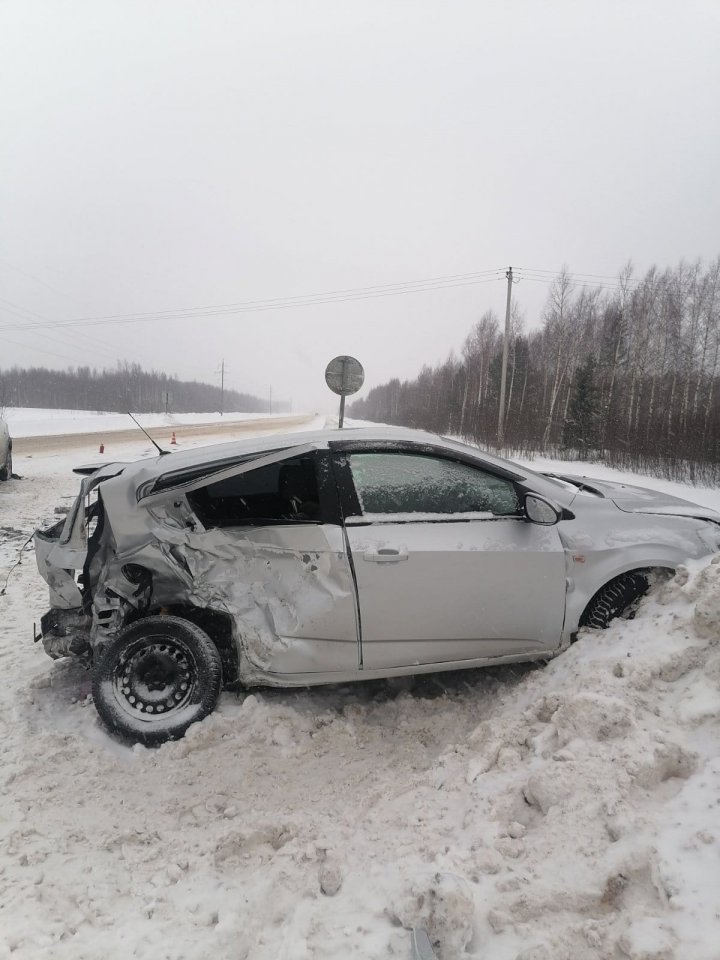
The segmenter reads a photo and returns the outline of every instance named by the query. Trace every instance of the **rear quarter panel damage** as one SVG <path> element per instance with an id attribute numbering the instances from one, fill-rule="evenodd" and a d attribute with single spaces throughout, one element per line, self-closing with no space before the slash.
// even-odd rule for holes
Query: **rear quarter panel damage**
<path id="1" fill-rule="evenodd" d="M 151 605 L 155 608 L 183 603 L 228 613 L 235 627 L 242 680 L 272 682 L 273 676 L 297 672 L 330 672 L 357 669 L 358 645 L 355 591 L 339 525 L 308 523 L 204 530 L 192 516 L 184 496 L 153 503 L 151 509 L 135 505 L 136 519 L 131 529 L 117 536 L 117 553 L 105 572 L 102 585 L 113 590 L 123 578 L 122 566 L 131 562 L 150 569 L 153 580 Z M 112 497 L 106 497 L 106 504 L 112 509 Z M 138 515 L 144 518 L 142 526 L 137 521 Z"/>

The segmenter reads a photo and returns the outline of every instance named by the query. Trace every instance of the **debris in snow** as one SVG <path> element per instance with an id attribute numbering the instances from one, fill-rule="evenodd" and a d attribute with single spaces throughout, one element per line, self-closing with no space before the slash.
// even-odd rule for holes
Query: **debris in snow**
<path id="1" fill-rule="evenodd" d="M 412 931 L 411 938 L 411 944 L 413 960 L 435 960 L 435 953 L 433 952 L 427 932 L 422 928 L 415 927 Z"/>
<path id="2" fill-rule="evenodd" d="M 458 874 L 438 873 L 424 878 L 415 878 L 388 909 L 388 914 L 406 929 L 421 928 L 427 931 L 429 939 L 437 954 L 438 960 L 453 960 L 462 956 L 472 937 L 475 906 L 472 888 L 469 882 Z"/>
<path id="3" fill-rule="evenodd" d="M 319 880 L 320 888 L 323 894 L 331 897 L 336 895 L 339 891 L 342 885 L 342 874 L 339 867 L 327 864 L 323 864 L 320 869 L 319 874 Z"/>

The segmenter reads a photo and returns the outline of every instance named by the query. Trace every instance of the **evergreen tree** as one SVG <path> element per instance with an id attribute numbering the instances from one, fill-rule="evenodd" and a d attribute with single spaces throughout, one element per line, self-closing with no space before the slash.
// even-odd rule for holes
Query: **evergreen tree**
<path id="1" fill-rule="evenodd" d="M 587 454 L 599 446 L 600 430 L 600 407 L 595 375 L 596 365 L 595 358 L 590 354 L 576 369 L 573 379 L 567 417 L 564 424 L 563 435 L 563 447 L 578 449 L 582 459 L 586 458 Z"/>

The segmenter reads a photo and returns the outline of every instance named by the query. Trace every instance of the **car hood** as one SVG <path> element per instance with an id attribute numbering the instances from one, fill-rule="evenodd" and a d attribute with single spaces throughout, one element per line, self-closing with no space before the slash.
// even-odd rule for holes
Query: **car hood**
<path id="1" fill-rule="evenodd" d="M 622 511 L 632 513 L 642 513 L 692 517 L 720 522 L 720 513 L 711 508 L 702 506 L 681 498 L 652 489 L 606 480 L 600 480 L 590 477 L 566 474 L 552 474 L 558 479 L 564 480 L 578 486 L 578 497 L 584 492 L 611 500 Z"/>

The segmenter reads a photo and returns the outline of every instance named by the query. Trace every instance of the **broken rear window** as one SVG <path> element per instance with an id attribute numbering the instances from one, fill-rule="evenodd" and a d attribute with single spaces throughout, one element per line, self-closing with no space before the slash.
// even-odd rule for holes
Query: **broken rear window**
<path id="1" fill-rule="evenodd" d="M 188 494 L 188 501 L 206 528 L 266 524 L 305 522 L 317 522 L 320 518 L 319 496 L 314 457 L 306 456 L 277 462 L 200 487 Z"/>
<path id="2" fill-rule="evenodd" d="M 258 451 L 240 456 L 233 457 L 171 471 L 148 483 L 141 486 L 137 492 L 137 499 L 140 500 L 148 496 L 198 480 L 205 476 L 210 476 L 234 466 L 239 466 L 244 463 L 280 452 L 280 450 Z"/>

